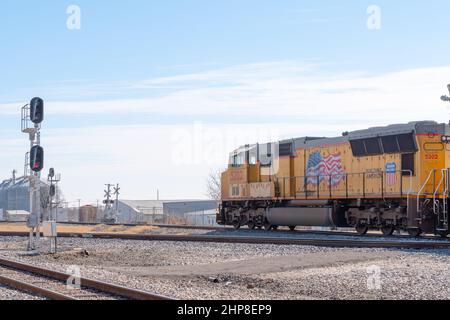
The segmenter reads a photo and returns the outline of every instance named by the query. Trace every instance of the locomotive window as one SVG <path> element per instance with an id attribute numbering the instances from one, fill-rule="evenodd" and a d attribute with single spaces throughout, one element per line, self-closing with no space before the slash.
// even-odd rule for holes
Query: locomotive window
<path id="1" fill-rule="evenodd" d="M 396 136 L 386 136 L 381 138 L 382 140 L 383 148 L 385 153 L 397 153 L 400 151 Z"/>
<path id="2" fill-rule="evenodd" d="M 407 154 L 402 154 L 402 175 L 404 176 L 408 176 L 410 175 L 409 171 L 411 171 L 413 176 L 414 174 L 415 176 L 415 162 L 414 158 L 415 154 L 413 153 L 405 153 Z"/>
<path id="3" fill-rule="evenodd" d="M 403 134 L 397 136 L 398 142 L 400 149 L 401 152 L 413 152 L 417 151 L 416 148 L 416 146 L 414 140 L 414 136 L 411 134 Z"/>
<path id="4" fill-rule="evenodd" d="M 366 149 L 364 144 L 364 140 L 352 140 L 354 141 L 350 141 L 351 146 L 353 153 L 353 154 L 355 157 L 368 155 L 367 154 Z"/>
<path id="5" fill-rule="evenodd" d="M 238 167 L 243 165 L 244 163 L 244 154 L 240 153 L 242 154 L 233 154 L 231 158 L 231 165 L 234 167 Z"/>
<path id="6" fill-rule="evenodd" d="M 261 145 L 260 148 L 260 153 L 259 157 L 261 166 L 271 166 L 272 162 L 272 144 L 268 143 L 269 144 Z"/>
<path id="7" fill-rule="evenodd" d="M 248 152 L 248 163 L 251 165 L 256 165 L 258 160 L 258 148 L 255 146 L 254 146 L 250 148 Z"/>
<path id="8" fill-rule="evenodd" d="M 375 155 L 382 154 L 381 148 L 380 146 L 379 139 L 377 138 L 371 138 L 369 139 L 365 139 L 364 141 L 366 149 L 368 155 Z"/>

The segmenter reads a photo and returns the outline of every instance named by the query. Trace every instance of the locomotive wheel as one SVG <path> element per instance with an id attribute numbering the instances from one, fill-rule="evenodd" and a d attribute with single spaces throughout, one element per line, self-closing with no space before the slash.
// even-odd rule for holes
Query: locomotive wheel
<path id="1" fill-rule="evenodd" d="M 394 233 L 395 229 L 396 228 L 392 225 L 386 225 L 381 228 L 381 230 L 384 236 L 390 236 Z"/>
<path id="2" fill-rule="evenodd" d="M 409 235 L 412 237 L 419 237 L 422 233 L 422 229 L 420 228 L 412 228 L 407 230 Z"/>
<path id="3" fill-rule="evenodd" d="M 361 236 L 367 234 L 368 230 L 369 230 L 368 226 L 364 225 L 357 225 L 355 228 L 357 233 Z"/>
<path id="4" fill-rule="evenodd" d="M 256 223 L 252 221 L 249 221 L 247 225 L 250 230 L 254 230 L 256 227 Z"/>
<path id="5" fill-rule="evenodd" d="M 233 222 L 233 227 L 236 229 L 234 230 L 239 230 L 241 226 L 240 221 L 236 220 L 234 221 Z"/>
<path id="6" fill-rule="evenodd" d="M 290 231 L 295 231 L 296 227 L 297 226 L 289 226 Z"/>
<path id="7" fill-rule="evenodd" d="M 264 229 L 267 231 L 269 231 L 274 227 L 269 223 L 265 223 L 264 225 Z"/>
<path id="8" fill-rule="evenodd" d="M 447 238 L 450 233 L 449 231 L 437 231 L 436 234 L 437 235 L 443 238 Z"/>

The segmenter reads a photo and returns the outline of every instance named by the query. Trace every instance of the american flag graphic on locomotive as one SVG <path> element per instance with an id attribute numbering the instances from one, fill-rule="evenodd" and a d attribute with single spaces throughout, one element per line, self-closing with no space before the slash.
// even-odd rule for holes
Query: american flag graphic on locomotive
<path id="1" fill-rule="evenodd" d="M 344 178 L 345 173 L 342 166 L 341 156 L 339 153 L 335 154 L 331 154 L 325 157 L 322 157 L 321 152 L 317 151 L 310 155 L 308 163 L 307 172 L 307 185 L 316 185 L 321 183 L 324 181 L 329 184 L 327 186 L 336 187 Z"/>

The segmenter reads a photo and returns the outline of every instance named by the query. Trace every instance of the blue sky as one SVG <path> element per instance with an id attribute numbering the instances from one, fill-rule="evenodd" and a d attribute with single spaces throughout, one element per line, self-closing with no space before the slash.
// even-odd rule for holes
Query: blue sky
<path id="1" fill-rule="evenodd" d="M 431 97 L 444 92 L 450 64 L 450 2 L 445 0 L 425 1 L 302 1 L 298 0 L 268 1 L 255 0 L 117 1 L 17 1 L 3 0 L 0 5 L 0 122 L 1 146 L 9 152 L 2 159 L 1 177 L 6 178 L 13 168 L 20 168 L 27 144 L 25 138 L 19 131 L 18 108 L 35 95 L 43 96 L 49 106 L 43 134 L 48 143 L 47 162 L 59 168 L 67 178 L 63 185 L 69 200 L 80 198 L 90 201 L 102 196 L 102 183 L 124 181 L 124 196 L 131 198 L 151 198 L 159 187 L 167 198 L 203 198 L 205 174 L 213 166 L 205 163 L 185 164 L 173 170 L 173 161 L 147 162 L 164 168 L 139 170 L 146 183 L 138 183 L 129 177 L 138 173 L 128 168 L 138 165 L 131 158 L 141 153 L 143 157 L 159 157 L 154 153 L 173 154 L 173 132 L 180 127 L 190 131 L 199 122 L 215 128 L 248 124 L 278 128 L 282 136 L 314 133 L 336 134 L 349 128 L 399 121 L 417 120 L 420 116 L 446 122 L 447 109 Z M 74 4 L 81 8 L 81 30 L 67 30 L 67 7 Z M 369 30 L 366 25 L 369 5 L 377 5 L 381 11 L 381 30 Z M 62 148 L 58 139 L 65 135 L 78 151 Z M 93 176 L 92 188 L 84 188 L 80 173 Z M 329 120 L 330 100 L 342 105 L 340 111 L 333 110 L 334 120 Z M 345 108 L 354 108 L 372 101 L 359 115 L 351 114 Z M 105 138 L 95 136 L 80 138 L 87 132 L 109 131 Z M 430 113 L 424 115 L 419 103 L 431 103 Z M 141 145 L 128 143 L 136 135 L 144 137 Z M 410 85 L 416 88 L 415 96 L 405 100 Z M 99 145 L 106 148 L 107 156 L 96 152 Z M 119 154 L 121 146 L 125 152 L 134 156 L 125 157 Z M 112 172 L 97 170 L 109 164 Z M 72 162 L 69 155 L 75 155 L 79 162 Z M 311 107 L 323 111 L 310 114 Z M 386 108 L 387 112 L 377 112 L 377 107 Z M 227 154 L 228 145 L 220 153 Z M 306 122 L 315 126 L 301 126 Z M 150 151 L 156 145 L 161 149 Z"/>

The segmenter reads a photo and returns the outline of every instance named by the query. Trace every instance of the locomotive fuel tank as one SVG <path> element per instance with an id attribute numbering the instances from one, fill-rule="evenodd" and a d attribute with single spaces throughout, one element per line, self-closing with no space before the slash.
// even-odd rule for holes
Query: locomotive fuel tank
<path id="1" fill-rule="evenodd" d="M 342 226 L 342 220 L 339 214 L 339 210 L 334 207 L 329 201 L 292 201 L 289 205 L 282 207 L 267 208 L 266 217 L 270 224 L 278 226 L 305 226 L 307 227 L 312 226 L 333 227 Z"/>

